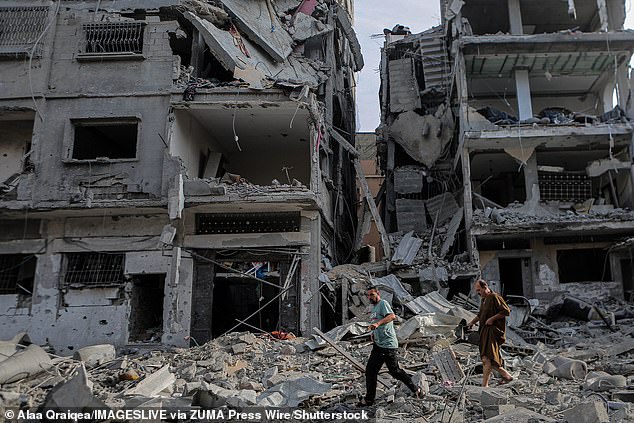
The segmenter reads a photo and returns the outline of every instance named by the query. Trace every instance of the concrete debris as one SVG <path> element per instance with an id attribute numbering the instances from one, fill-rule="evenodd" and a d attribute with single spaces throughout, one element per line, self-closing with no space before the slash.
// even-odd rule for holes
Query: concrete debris
<path id="1" fill-rule="evenodd" d="M 506 365 L 517 379 L 510 387 L 484 388 L 479 386 L 481 376 L 472 371 L 480 360 L 477 346 L 456 336 L 456 329 L 473 315 L 470 311 L 447 300 L 437 292 L 415 298 L 418 309 L 412 306 L 394 309 L 404 321 L 397 328 L 399 340 L 408 352 L 402 356 L 401 367 L 416 373 L 413 380 L 428 394 L 423 400 L 410 398 L 407 388 L 387 383 L 375 406 L 370 408 L 370 415 L 413 422 L 423 414 L 431 421 L 500 422 L 608 421 L 605 416 L 621 416 L 624 422 L 631 416 L 627 403 L 634 401 L 629 389 L 634 367 L 620 374 L 605 369 L 631 363 L 630 348 L 623 346 L 621 355 L 608 355 L 608 349 L 632 342 L 631 318 L 618 321 L 618 332 L 612 332 L 605 326 L 592 326 L 592 321 L 572 320 L 547 323 L 538 310 L 517 332 L 526 337 L 523 347 L 510 339 L 503 347 Z M 313 350 L 300 347 L 321 338 L 282 340 L 265 333 L 230 333 L 200 346 L 155 350 L 151 347 L 118 351 L 117 357 L 85 371 L 82 362 L 68 358 L 52 362 L 56 372 L 28 375 L 18 383 L 4 383 L 0 396 L 6 404 L 21 403 L 31 407 L 109 407 L 113 409 L 148 406 L 166 407 L 178 401 L 178 408 L 197 407 L 240 411 L 255 407 L 294 407 L 314 411 L 335 410 L 338 406 L 351 409 L 365 389 L 362 371 L 371 348 L 366 320 L 337 326 L 325 334 L 329 340 Z M 371 279 L 359 266 L 335 266 L 328 274 L 333 280 L 348 279 L 349 291 L 363 294 Z M 570 335 L 560 336 L 558 342 L 545 344 L 543 337 L 529 336 L 547 328 L 552 331 L 565 328 Z M 599 392 L 612 400 L 594 402 L 588 396 Z M 616 304 L 603 304 L 603 309 L 612 313 Z M 582 353 L 593 358 L 586 363 L 578 358 Z M 463 297 L 460 302 L 467 307 L 475 307 Z M 105 350 L 101 345 L 82 352 Z"/>
<path id="2" fill-rule="evenodd" d="M 82 348 L 75 352 L 74 359 L 84 362 L 88 368 L 97 366 L 112 360 L 116 357 L 116 352 L 114 346 L 110 344 L 103 344 L 101 345 L 95 345 Z"/>
<path id="3" fill-rule="evenodd" d="M 46 371 L 52 367 L 52 362 L 48 354 L 39 346 L 33 344 L 21 351 L 15 353 L 0 363 L 0 384 L 5 384 L 15 382 L 25 378 L 29 378 L 38 374 Z"/>

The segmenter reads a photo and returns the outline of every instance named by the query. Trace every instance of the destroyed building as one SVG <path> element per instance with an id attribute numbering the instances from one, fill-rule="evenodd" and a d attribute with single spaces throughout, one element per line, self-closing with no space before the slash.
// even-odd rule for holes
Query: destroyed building
<path id="1" fill-rule="evenodd" d="M 333 136 L 354 145 L 354 73 L 364 66 L 352 25 L 352 1 L 263 0 L 259 1 L 139 0 L 0 1 L 0 251 L 0 331 L 5 334 L 28 332 L 34 343 L 49 343 L 61 354 L 91 343 L 107 342 L 119 346 L 140 341 L 182 346 L 204 342 L 241 325 L 240 320 L 267 331 L 279 329 L 300 334 L 321 325 L 321 301 L 318 278 L 322 262 L 342 262 L 352 249 L 355 219 L 351 210 L 356 199 L 354 166 Z"/>
<path id="2" fill-rule="evenodd" d="M 630 298 L 633 289 L 631 249 L 620 241 L 631 237 L 634 227 L 633 139 L 629 65 L 634 45 L 634 32 L 624 29 L 625 1 L 619 0 L 522 1 L 442 0 L 442 25 L 415 35 L 402 25 L 386 30 L 381 65 L 381 116 L 379 156 L 386 179 L 383 213 L 387 233 L 415 231 L 422 239 L 446 234 L 446 249 L 429 251 L 439 257 L 467 253 L 470 261 L 499 292 L 547 301 L 564 292 L 584 298 L 606 297 Z M 460 284 L 455 289 L 468 292 L 469 284 Z"/>

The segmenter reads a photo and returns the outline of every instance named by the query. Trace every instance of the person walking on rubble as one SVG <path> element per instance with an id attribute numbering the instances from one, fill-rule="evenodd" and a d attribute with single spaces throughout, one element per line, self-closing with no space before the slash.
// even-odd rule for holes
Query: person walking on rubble
<path id="1" fill-rule="evenodd" d="M 486 281 L 479 279 L 475 283 L 475 289 L 477 293 L 482 299 L 479 311 L 475 318 L 467 324 L 469 329 L 473 327 L 475 323 L 480 322 L 479 332 L 480 336 L 480 343 L 479 348 L 483 366 L 483 375 L 482 386 L 487 388 L 492 371 L 495 370 L 501 375 L 502 379 L 499 383 L 501 385 L 511 382 L 513 378 L 503 366 L 503 361 L 500 355 L 500 346 L 505 342 L 506 322 L 506 317 L 510 315 L 510 309 L 502 297 L 490 289 Z"/>
<path id="2" fill-rule="evenodd" d="M 361 406 L 371 406 L 375 400 L 378 374 L 383 364 L 385 363 L 391 376 L 401 381 L 406 384 L 416 397 L 420 398 L 424 395 L 421 389 L 416 386 L 409 375 L 399 367 L 397 354 L 398 348 L 398 342 L 392 321 L 397 318 L 387 301 L 381 300 L 379 291 L 374 286 L 366 291 L 367 297 L 374 306 L 372 313 L 370 317 L 371 323 L 367 330 L 372 330 L 373 347 L 366 368 L 366 396 L 356 405 Z"/>

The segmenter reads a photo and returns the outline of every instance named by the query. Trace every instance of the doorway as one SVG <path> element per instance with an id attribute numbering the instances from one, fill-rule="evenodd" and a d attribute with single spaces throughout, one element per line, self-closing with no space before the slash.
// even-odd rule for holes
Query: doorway
<path id="1" fill-rule="evenodd" d="M 164 298 L 165 274 L 145 274 L 134 276 L 130 301 L 130 316 L 128 326 L 129 342 L 161 342 L 163 331 L 163 308 Z"/>
<path id="2" fill-rule="evenodd" d="M 524 292 L 522 272 L 522 258 L 498 258 L 499 264 L 500 280 L 502 285 L 503 295 L 506 296 L 511 295 L 524 296 Z"/>

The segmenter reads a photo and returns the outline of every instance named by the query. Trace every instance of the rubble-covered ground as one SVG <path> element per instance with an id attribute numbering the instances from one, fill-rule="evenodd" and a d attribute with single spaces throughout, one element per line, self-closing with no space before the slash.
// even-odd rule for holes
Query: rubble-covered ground
<path id="1" fill-rule="evenodd" d="M 140 345 L 117 351 L 110 345 L 82 348 L 72 357 L 59 357 L 38 346 L 25 347 L 29 338 L 18 334 L 13 340 L 0 343 L 0 409 L 74 408 L 107 407 L 118 409 L 157 407 L 177 409 L 256 410 L 287 408 L 317 412 L 358 412 L 357 401 L 365 391 L 363 374 L 341 351 L 363 366 L 371 350 L 366 321 L 359 319 L 328 331 L 327 336 L 337 349 L 317 335 L 307 339 L 266 333 L 230 333 L 200 346 L 168 349 L 150 345 Z M 461 295 L 455 299 L 465 307 L 446 302 L 436 291 L 416 299 L 422 307 L 437 307 L 437 312 L 405 313 L 397 329 L 400 345 L 401 365 L 428 394 L 422 399 L 414 398 L 403 384 L 382 373 L 381 378 L 388 386 L 379 386 L 377 401 L 365 410 L 379 421 L 452 422 L 624 422 L 633 421 L 634 331 L 632 305 L 615 300 L 603 304 L 602 314 L 607 320 L 577 320 L 566 316 L 568 304 L 558 308 L 554 320 L 548 320 L 546 310 L 536 310 L 518 330 L 510 329 L 504 352 L 506 366 L 516 379 L 508 385 L 496 386 L 500 378 L 494 378 L 489 388 L 481 388 L 481 369 L 475 333 L 464 333 L 460 321 L 469 314 L 474 302 Z"/>

